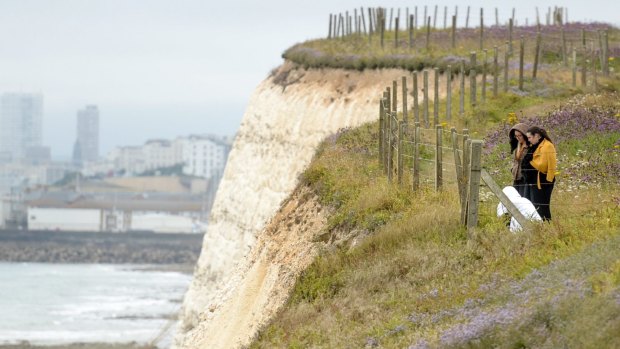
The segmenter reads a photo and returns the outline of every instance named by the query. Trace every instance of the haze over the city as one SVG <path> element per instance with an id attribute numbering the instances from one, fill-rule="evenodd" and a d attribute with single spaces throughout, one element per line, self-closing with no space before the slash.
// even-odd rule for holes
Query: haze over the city
<path id="1" fill-rule="evenodd" d="M 100 112 L 100 145 L 102 156 L 117 145 L 140 144 L 150 138 L 169 138 L 192 133 L 211 133 L 231 135 L 236 132 L 248 100 L 253 90 L 281 60 L 280 53 L 297 42 L 326 35 L 329 14 L 370 6 L 400 7 L 429 6 L 429 11 L 436 3 L 414 3 L 403 1 L 386 1 L 379 3 L 367 3 L 353 0 L 300 2 L 269 0 L 259 2 L 237 1 L 222 2 L 155 0 L 146 1 L 132 0 L 0 0 L 0 92 L 38 92 L 44 95 L 43 144 L 51 147 L 53 158 L 70 158 L 75 139 L 77 110 L 89 104 L 98 105 Z M 619 6 L 615 1 L 566 1 L 555 5 L 568 7 L 570 21 L 595 19 L 618 25 Z M 508 17 L 512 7 L 516 7 L 516 18 L 520 20 L 527 16 L 532 24 L 539 2 L 528 0 L 513 4 L 476 0 L 468 3 L 474 9 L 484 6 L 486 15 L 492 23 L 494 6 L 499 6 L 500 22 Z M 450 14 L 458 3 L 460 15 L 465 12 L 465 5 L 457 1 L 445 1 L 436 5 L 449 7 Z M 539 10 L 544 16 L 547 4 Z"/>

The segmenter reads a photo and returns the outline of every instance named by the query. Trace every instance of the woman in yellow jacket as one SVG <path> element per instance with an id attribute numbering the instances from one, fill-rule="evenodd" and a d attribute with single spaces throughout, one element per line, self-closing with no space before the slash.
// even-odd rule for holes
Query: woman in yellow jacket
<path id="1" fill-rule="evenodd" d="M 555 177 L 557 173 L 557 160 L 555 147 L 547 133 L 544 129 L 535 126 L 529 128 L 527 132 L 527 137 L 533 150 L 529 163 L 533 168 L 532 175 L 528 176 L 529 182 L 529 197 L 543 220 L 551 220 L 550 201 L 555 181 Z"/>

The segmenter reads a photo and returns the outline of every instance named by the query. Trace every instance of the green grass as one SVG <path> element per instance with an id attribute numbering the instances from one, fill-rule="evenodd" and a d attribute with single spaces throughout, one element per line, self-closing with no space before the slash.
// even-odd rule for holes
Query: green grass
<path id="1" fill-rule="evenodd" d="M 577 258 L 594 244 L 604 247 L 608 241 L 618 241 L 620 232 L 620 197 L 616 194 L 620 188 L 616 184 L 605 182 L 596 188 L 557 191 L 553 199 L 561 209 L 555 209 L 553 223 L 540 225 L 531 233 L 511 234 L 494 215 L 495 201 L 482 202 L 479 229 L 469 237 L 459 222 L 458 194 L 451 190 L 437 192 L 425 186 L 418 192 L 410 191 L 408 183 L 403 187 L 388 183 L 378 162 L 377 123 L 371 123 L 355 129 L 343 131 L 323 143 L 315 158 L 303 175 L 303 181 L 318 194 L 323 204 L 333 209 L 325 236 L 353 235 L 368 236 L 357 245 L 345 244 L 326 250 L 300 278 L 285 308 L 260 334 L 252 348 L 363 347 L 370 338 L 385 347 L 405 347 L 422 339 L 433 345 L 440 345 L 441 333 L 463 320 L 446 314 L 460 309 L 473 300 L 495 308 L 509 300 L 505 290 L 488 289 L 490 285 L 519 282 L 538 269 L 545 270 L 552 263 Z M 588 293 L 582 299 L 572 294 L 554 298 L 553 287 L 545 294 L 548 303 L 523 304 L 529 311 L 518 321 L 509 325 L 492 327 L 481 337 L 463 347 L 517 347 L 567 345 L 571 347 L 581 347 L 585 335 L 597 326 L 603 329 L 590 343 L 604 346 L 617 342 L 614 336 L 619 325 L 616 320 L 620 315 L 617 303 L 619 250 L 602 248 L 601 259 L 606 259 L 590 274 L 569 275 L 587 283 Z M 536 97 L 515 99 L 506 94 L 486 105 L 485 112 L 500 116 L 511 110 L 534 107 L 545 101 Z M 609 146 L 616 134 L 603 138 L 586 138 L 566 145 L 567 163 L 578 160 L 577 148 L 595 152 Z M 550 322 L 559 324 L 546 332 L 554 339 L 545 343 L 545 336 L 536 335 L 541 324 Z M 407 319 L 413 314 L 423 314 L 426 320 L 417 323 Z M 577 316 L 570 309 L 581 311 Z"/>
<path id="2" fill-rule="evenodd" d="M 439 193 L 426 184 L 417 191 L 412 191 L 410 174 L 406 174 L 403 186 L 388 182 L 378 157 L 378 122 L 373 122 L 354 129 L 342 130 L 322 143 L 314 159 L 301 177 L 302 184 L 310 187 L 330 213 L 325 233 L 317 240 L 326 248 L 299 279 L 285 307 L 259 334 L 251 348 L 330 348 L 369 347 L 400 348 L 426 343 L 431 347 L 482 348 L 576 347 L 607 348 L 620 347 L 620 181 L 605 176 L 604 169 L 620 161 L 610 150 L 618 144 L 620 134 L 612 132 L 571 139 L 558 145 L 561 171 L 572 172 L 575 177 L 562 177 L 555 189 L 552 203 L 553 221 L 537 225 L 529 232 L 512 234 L 495 214 L 496 200 L 482 194 L 478 228 L 468 233 L 460 223 L 459 195 L 449 184 Z M 570 98 L 591 91 L 591 87 L 571 87 L 571 72 L 560 65 L 561 58 L 547 53 L 542 62 L 547 65 L 535 81 L 528 74 L 523 91 L 510 90 L 493 97 L 490 73 L 485 102 L 474 107 L 468 106 L 469 90 L 465 91 L 465 112 L 459 116 L 458 80 L 453 80 L 452 120 L 445 119 L 446 100 L 439 102 L 439 120 L 445 127 L 468 128 L 472 138 L 480 138 L 509 120 L 510 112 L 522 117 L 546 114 L 567 104 Z M 378 38 L 347 37 L 343 39 L 311 41 L 298 45 L 285 53 L 284 57 L 307 68 L 328 67 L 360 70 L 395 67 L 413 70 L 434 66 L 444 69 L 450 61 L 444 58 L 448 55 L 465 56 L 478 45 L 475 37 L 461 41 L 457 49 L 447 48 L 444 41 L 428 50 L 420 48 L 412 52 L 405 48 L 380 47 Z M 501 186 L 510 183 L 507 139 L 484 157 L 484 164 Z M 584 96 L 587 108 L 612 108 L 620 116 L 617 93 Z M 599 77 L 599 91 L 619 91 L 620 79 L 615 73 L 609 78 Z M 580 163 L 589 162 L 596 182 L 580 186 Z M 459 329 L 479 320 L 486 325 L 467 332 Z M 492 320 L 503 314 L 517 314 L 505 321 Z M 433 151 L 425 148 L 421 157 L 432 158 Z M 516 70 L 510 69 L 511 86 L 515 85 Z M 620 32 L 614 28 L 610 38 L 619 38 Z M 618 59 L 609 61 L 617 73 Z M 429 118 L 433 119 L 433 103 L 430 103 Z"/>

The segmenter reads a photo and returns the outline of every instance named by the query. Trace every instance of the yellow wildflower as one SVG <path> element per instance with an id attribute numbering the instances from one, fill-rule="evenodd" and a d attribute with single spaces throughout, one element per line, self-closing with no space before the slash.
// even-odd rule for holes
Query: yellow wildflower
<path id="1" fill-rule="evenodd" d="M 516 113 L 512 112 L 510 113 L 508 113 L 508 123 L 512 125 L 516 124 L 518 120 L 517 119 Z"/>

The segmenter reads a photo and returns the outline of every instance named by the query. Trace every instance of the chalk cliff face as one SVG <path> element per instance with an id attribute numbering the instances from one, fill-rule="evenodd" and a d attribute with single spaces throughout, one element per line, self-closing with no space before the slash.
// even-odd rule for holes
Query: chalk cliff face
<path id="1" fill-rule="evenodd" d="M 176 348 L 198 347 L 198 343 L 192 343 L 197 331 L 206 328 L 203 323 L 211 321 L 216 310 L 232 296 L 244 281 L 240 271 L 244 256 L 252 255 L 250 251 L 269 220 L 275 215 L 283 201 L 292 193 L 298 182 L 298 177 L 311 160 L 319 143 L 328 136 L 345 127 L 354 127 L 378 118 L 379 98 L 394 79 L 400 82 L 401 76 L 410 76 L 407 71 L 397 69 L 359 72 L 328 69 L 306 70 L 284 63 L 259 85 L 251 98 L 232 149 L 212 210 L 208 229 L 205 235 L 201 254 L 194 273 L 194 278 L 185 298 L 181 315 L 182 325 L 176 337 Z M 208 326 L 212 336 L 218 336 L 217 327 Z M 270 231 L 278 229 L 271 226 Z"/>

